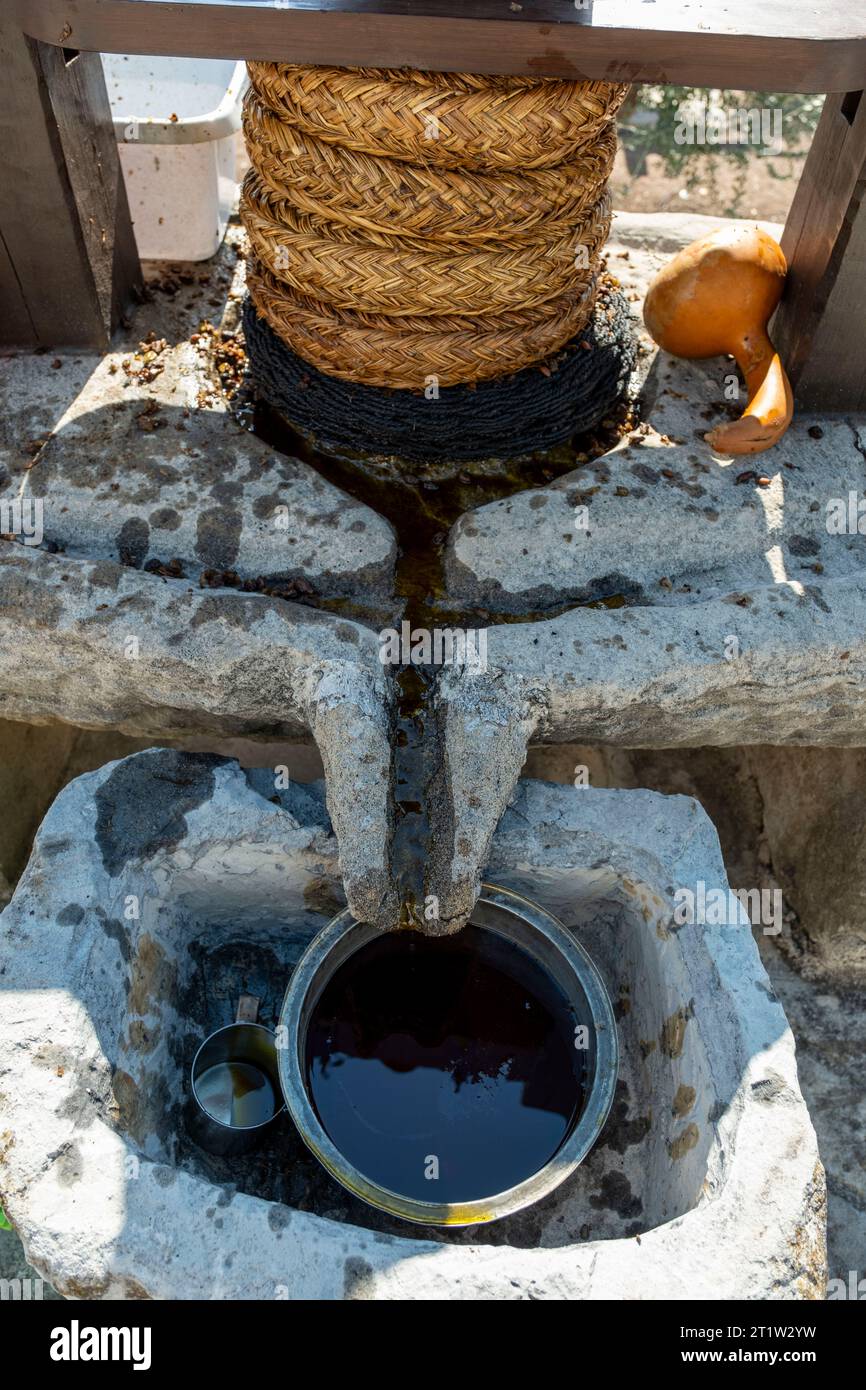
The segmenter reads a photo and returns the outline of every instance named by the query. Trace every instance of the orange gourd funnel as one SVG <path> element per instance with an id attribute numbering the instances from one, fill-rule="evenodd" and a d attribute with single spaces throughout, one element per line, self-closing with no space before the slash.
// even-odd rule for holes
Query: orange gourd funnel
<path id="1" fill-rule="evenodd" d="M 704 436 L 716 451 L 733 455 L 760 453 L 776 444 L 788 428 L 794 411 L 791 387 L 779 357 L 767 334 L 767 325 L 781 297 L 788 266 L 778 242 L 755 225 L 724 227 L 682 249 L 656 276 L 645 299 L 644 316 L 647 329 L 661 349 L 682 358 L 707 358 L 727 354 L 734 356 L 744 376 L 748 392 L 748 403 L 741 418 L 719 426 Z"/>

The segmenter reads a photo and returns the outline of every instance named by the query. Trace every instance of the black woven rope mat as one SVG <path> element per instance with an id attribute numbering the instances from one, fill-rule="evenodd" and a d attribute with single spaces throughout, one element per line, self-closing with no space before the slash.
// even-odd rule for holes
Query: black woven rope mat
<path id="1" fill-rule="evenodd" d="M 423 393 L 351 384 L 325 374 L 301 359 L 280 339 L 247 298 L 242 318 L 250 372 L 263 397 L 325 452 L 392 456 L 412 462 L 467 461 L 493 457 L 516 457 L 562 444 L 573 436 L 596 426 L 617 404 L 626 388 L 636 351 L 628 304 L 619 292 L 603 286 L 590 324 L 572 341 L 545 362 L 490 381 L 441 388 L 437 399 L 426 399 Z"/>

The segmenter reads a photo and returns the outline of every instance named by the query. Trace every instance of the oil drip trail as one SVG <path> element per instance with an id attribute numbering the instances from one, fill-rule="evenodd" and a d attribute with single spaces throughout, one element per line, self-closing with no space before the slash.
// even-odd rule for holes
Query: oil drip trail
<path id="1" fill-rule="evenodd" d="M 429 850 L 430 825 L 428 812 L 430 788 L 436 765 L 439 742 L 434 733 L 435 710 L 434 706 L 435 672 L 433 667 L 408 665 L 401 668 L 396 679 L 398 697 L 393 759 L 395 820 L 391 852 L 392 871 L 397 885 L 401 907 L 400 926 L 424 930 L 424 879 Z M 411 612 L 407 609 L 407 621 L 412 622 Z"/>
<path id="2" fill-rule="evenodd" d="M 618 436 L 617 426 L 573 441 L 572 445 L 517 461 L 454 470 L 416 465 L 411 473 L 405 465 L 319 454 L 275 409 L 257 400 L 250 420 L 239 414 L 242 423 L 271 447 L 287 456 L 302 459 L 328 481 L 387 519 L 395 532 L 398 550 L 395 572 L 395 595 L 404 602 L 403 619 L 413 629 L 429 630 L 438 623 L 463 630 L 507 622 L 532 622 L 546 619 L 577 606 L 570 602 L 555 610 L 518 615 L 492 614 L 486 610 L 457 611 L 447 608 L 444 570 L 445 544 L 450 527 L 465 512 L 529 488 L 542 486 L 609 451 Z M 430 846 L 430 790 L 442 756 L 435 706 L 437 667 L 408 662 L 395 669 L 396 721 L 392 760 L 393 812 L 391 867 L 402 903 L 400 925 L 430 932 L 430 923 L 424 918 L 424 886 Z M 333 612 L 338 603 L 322 603 Z"/>

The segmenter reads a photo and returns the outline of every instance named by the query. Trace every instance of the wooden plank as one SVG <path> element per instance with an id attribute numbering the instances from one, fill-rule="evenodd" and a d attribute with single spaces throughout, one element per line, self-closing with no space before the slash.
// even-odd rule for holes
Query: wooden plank
<path id="1" fill-rule="evenodd" d="M 38 339 L 28 312 L 22 289 L 17 277 L 10 257 L 0 233 L 0 307 L 2 307 L 2 340 L 6 345 L 22 348 L 35 348 L 38 344 Z"/>
<path id="2" fill-rule="evenodd" d="M 0 234 L 27 317 L 4 314 L 0 323 L 0 341 L 7 345 L 91 348 L 102 351 L 141 279 L 100 62 L 96 54 L 75 55 L 31 41 L 5 21 L 0 28 L 0 58 L 4 77 L 0 89 Z M 22 339 L 28 319 L 31 333 Z"/>
<path id="3" fill-rule="evenodd" d="M 798 402 L 809 409 L 866 409 L 866 354 L 862 345 L 866 319 L 866 92 L 829 95 L 794 199 L 781 244 L 790 265 L 786 293 L 773 324 L 773 336 L 789 372 Z"/>
<path id="4" fill-rule="evenodd" d="M 40 45 L 40 56 L 66 161 L 66 169 L 71 183 L 103 321 L 110 335 L 141 290 L 141 272 L 102 65 L 98 55 L 82 53 L 69 64 L 60 48 Z"/>
<path id="5" fill-rule="evenodd" d="M 85 342 L 98 334 L 100 325 L 92 295 L 76 291 L 82 280 L 83 251 L 69 183 L 64 176 L 59 138 L 39 71 L 38 56 L 34 45 L 5 25 L 0 30 L 0 58 L 5 76 L 0 91 L 0 231 L 29 315 L 36 344 L 50 345 L 56 332 L 58 342 L 73 342 L 76 331 L 80 331 Z M 15 327 L 5 317 L 0 329 L 5 344 L 16 346 Z"/>
<path id="6" fill-rule="evenodd" d="M 184 56 L 253 58 L 339 65 L 412 66 L 421 68 L 734 87 L 749 90 L 824 92 L 862 88 L 866 71 L 866 6 L 864 0 L 821 6 L 809 0 L 667 0 L 591 0 L 581 6 L 566 0 L 387 0 L 127 0 L 11 0 L 25 32 L 47 43 L 70 44 L 82 49 Z"/>

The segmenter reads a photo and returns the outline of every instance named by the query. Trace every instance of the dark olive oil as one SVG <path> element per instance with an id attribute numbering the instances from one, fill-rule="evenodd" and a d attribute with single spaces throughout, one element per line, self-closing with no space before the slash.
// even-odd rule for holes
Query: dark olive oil
<path id="1" fill-rule="evenodd" d="M 314 1006 L 305 1042 L 308 1090 L 320 1121 L 336 1147 L 367 1178 L 400 1195 L 435 1203 L 460 1203 L 501 1193 L 535 1173 L 557 1152 L 581 1111 L 584 1087 L 584 1054 L 575 1047 L 575 1015 L 557 983 L 525 949 L 491 931 L 470 925 L 452 937 L 431 938 L 410 929 L 381 935 L 354 953 L 337 971 Z"/>

